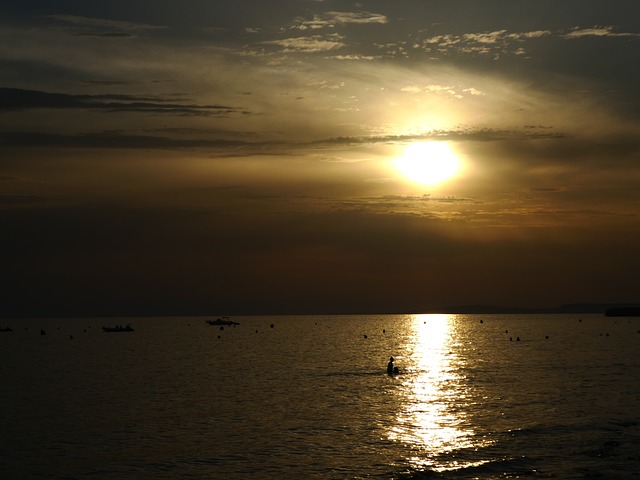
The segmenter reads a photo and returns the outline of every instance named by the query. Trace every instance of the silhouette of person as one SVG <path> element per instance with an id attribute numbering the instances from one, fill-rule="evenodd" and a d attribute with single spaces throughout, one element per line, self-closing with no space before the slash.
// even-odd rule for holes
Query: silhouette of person
<path id="1" fill-rule="evenodd" d="M 393 366 L 394 358 L 390 356 L 390 360 L 387 366 L 387 374 L 389 375 L 393 375 L 394 371 L 394 364 Z"/>

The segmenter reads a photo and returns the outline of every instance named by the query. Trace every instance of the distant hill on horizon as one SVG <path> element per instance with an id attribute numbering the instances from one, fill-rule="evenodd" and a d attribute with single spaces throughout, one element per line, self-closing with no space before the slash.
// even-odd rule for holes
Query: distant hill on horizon
<path id="1" fill-rule="evenodd" d="M 554 307 L 529 307 L 507 306 L 474 305 L 462 306 L 454 306 L 439 308 L 439 313 L 479 314 L 497 314 L 520 313 L 538 313 L 542 314 L 547 313 L 588 313 L 595 314 L 599 313 L 604 314 L 608 310 L 616 308 L 640 308 L 640 303 L 576 303 L 572 304 L 565 304 Z"/>

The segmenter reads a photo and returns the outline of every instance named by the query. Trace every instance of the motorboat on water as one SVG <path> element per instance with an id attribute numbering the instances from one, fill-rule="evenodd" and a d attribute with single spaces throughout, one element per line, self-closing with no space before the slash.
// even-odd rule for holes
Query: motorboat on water
<path id="1" fill-rule="evenodd" d="M 205 320 L 207 324 L 214 326 L 235 326 L 240 324 L 238 322 L 230 321 L 229 317 L 220 317 L 216 319 L 209 319 Z"/>
<path id="2" fill-rule="evenodd" d="M 113 332 L 132 332 L 134 331 L 133 327 L 129 324 L 125 325 L 127 326 L 118 325 L 114 326 L 103 326 L 102 328 L 104 332 L 112 333 Z"/>

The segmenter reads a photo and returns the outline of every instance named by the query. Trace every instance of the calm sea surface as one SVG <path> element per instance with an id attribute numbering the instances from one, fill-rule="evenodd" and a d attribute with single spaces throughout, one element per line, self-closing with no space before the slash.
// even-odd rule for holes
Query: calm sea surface
<path id="1" fill-rule="evenodd" d="M 612 318 L 590 315 L 368 315 L 336 316 L 234 317 L 240 326 L 221 328 L 207 325 L 204 318 L 69 319 L 0 321 L 0 326 L 11 326 L 14 332 L 0 333 L 0 477 L 10 479 L 369 479 L 640 478 L 640 318 Z M 135 333 L 103 333 L 101 326 L 132 323 Z M 391 354 L 403 373 L 394 377 L 386 376 L 386 364 Z"/>

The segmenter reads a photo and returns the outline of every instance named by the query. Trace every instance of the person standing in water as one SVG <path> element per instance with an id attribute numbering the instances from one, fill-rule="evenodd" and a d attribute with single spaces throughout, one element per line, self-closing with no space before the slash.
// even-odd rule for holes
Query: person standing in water
<path id="1" fill-rule="evenodd" d="M 394 373 L 394 366 L 393 361 L 394 363 L 394 358 L 392 357 L 390 357 L 390 361 L 388 362 L 387 369 L 387 374 L 389 375 L 393 375 Z"/>

